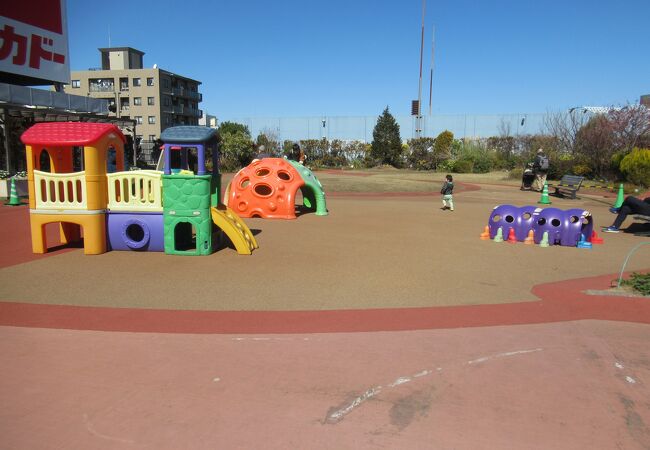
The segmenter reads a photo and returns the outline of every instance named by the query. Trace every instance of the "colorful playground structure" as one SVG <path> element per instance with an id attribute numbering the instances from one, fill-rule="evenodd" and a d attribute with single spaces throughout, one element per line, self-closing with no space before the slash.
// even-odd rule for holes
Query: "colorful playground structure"
<path id="1" fill-rule="evenodd" d="M 533 206 L 527 206 L 519 207 L 511 205 L 498 205 L 493 209 L 488 220 L 489 238 L 499 242 L 507 238 L 511 242 L 530 242 L 531 237 L 535 244 L 544 244 L 576 247 L 581 243 L 590 243 L 595 236 L 593 229 L 593 218 L 590 212 L 582 209 L 561 210 L 557 208 L 540 208 Z"/>
<path id="2" fill-rule="evenodd" d="M 295 203 L 297 191 L 301 191 L 304 206 L 309 209 L 314 210 L 316 215 L 321 216 L 328 214 L 324 192 L 321 184 L 312 171 L 295 161 L 282 158 L 265 158 L 259 160 L 255 160 L 249 165 L 238 172 L 227 187 L 224 197 L 224 202 L 233 210 L 242 217 L 248 218 L 253 217 L 283 219 L 296 219 Z"/>
<path id="3" fill-rule="evenodd" d="M 157 251 L 178 255 L 208 255 L 215 251 L 222 232 L 229 237 L 239 254 L 250 254 L 258 245 L 250 230 L 235 212 L 219 202 L 221 178 L 219 174 L 216 130 L 197 126 L 184 126 L 168 128 L 162 133 L 164 162 L 163 170 L 125 170 L 124 135 L 112 124 L 72 122 L 49 122 L 35 124 L 20 136 L 26 148 L 32 245 L 34 253 L 45 253 L 47 249 L 45 224 L 59 223 L 61 243 L 66 244 L 80 240 L 83 229 L 84 254 L 101 254 L 108 250 Z"/>

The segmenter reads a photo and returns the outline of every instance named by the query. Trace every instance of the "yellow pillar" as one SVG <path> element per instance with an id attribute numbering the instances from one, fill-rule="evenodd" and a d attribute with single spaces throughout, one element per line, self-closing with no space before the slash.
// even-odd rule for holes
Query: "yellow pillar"
<path id="1" fill-rule="evenodd" d="M 91 215 L 85 215 L 83 220 L 84 242 L 84 253 L 87 255 L 96 255 L 105 253 L 107 249 L 106 240 L 107 242 L 106 232 L 105 214 L 93 214 Z"/>
<path id="2" fill-rule="evenodd" d="M 47 252 L 46 235 L 45 236 L 44 224 L 41 219 L 38 215 L 30 214 L 30 225 L 31 231 L 32 247 L 33 253 L 38 254 L 43 254 Z"/>

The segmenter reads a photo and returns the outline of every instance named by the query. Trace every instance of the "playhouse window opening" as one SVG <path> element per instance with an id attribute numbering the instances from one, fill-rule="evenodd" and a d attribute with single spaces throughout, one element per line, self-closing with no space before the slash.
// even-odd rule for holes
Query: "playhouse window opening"
<path id="1" fill-rule="evenodd" d="M 198 173 L 198 149 L 195 147 L 185 147 L 187 152 L 187 169 L 195 173 Z"/>
<path id="2" fill-rule="evenodd" d="M 108 148 L 107 155 L 107 173 L 113 173 L 117 171 L 117 153 L 115 148 L 111 146 L 111 147 Z"/>
<path id="3" fill-rule="evenodd" d="M 205 146 L 205 171 L 208 173 L 219 173 L 219 165 L 218 152 L 216 148 L 212 146 Z"/>
<path id="4" fill-rule="evenodd" d="M 49 153 L 47 149 L 43 149 L 41 152 L 39 159 L 39 170 L 45 172 L 51 172 L 51 159 Z"/>
<path id="5" fill-rule="evenodd" d="M 170 154 L 170 169 L 179 170 L 183 169 L 182 168 L 182 162 L 181 151 L 182 153 L 181 147 L 171 147 L 169 148 Z"/>
<path id="6" fill-rule="evenodd" d="M 84 170 L 84 150 L 82 146 L 72 146 L 73 160 L 73 172 L 79 172 Z"/>

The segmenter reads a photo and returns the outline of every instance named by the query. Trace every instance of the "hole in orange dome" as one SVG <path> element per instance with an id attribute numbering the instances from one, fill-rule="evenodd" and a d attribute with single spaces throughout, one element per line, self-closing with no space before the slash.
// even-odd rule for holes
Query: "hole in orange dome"
<path id="1" fill-rule="evenodd" d="M 290 173 L 286 171 L 282 170 L 279 170 L 277 173 L 278 178 L 284 181 L 291 181 L 292 178 Z"/>
<path id="2" fill-rule="evenodd" d="M 254 187 L 254 192 L 258 195 L 263 197 L 267 197 L 271 195 L 273 192 L 273 188 L 270 186 L 266 184 L 260 183 L 261 184 L 256 184 Z"/>
<path id="3" fill-rule="evenodd" d="M 240 183 L 240 187 L 241 189 L 245 189 L 250 183 L 250 179 L 248 178 L 243 178 Z"/>
<path id="4" fill-rule="evenodd" d="M 264 177 L 270 174 L 270 169 L 264 167 L 259 169 L 255 172 L 256 176 L 260 177 Z"/>

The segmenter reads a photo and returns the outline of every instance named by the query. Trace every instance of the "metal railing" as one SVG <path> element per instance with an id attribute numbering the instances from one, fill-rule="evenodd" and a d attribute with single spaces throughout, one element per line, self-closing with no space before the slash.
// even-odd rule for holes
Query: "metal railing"
<path id="1" fill-rule="evenodd" d="M 108 114 L 108 100 L 89 97 L 85 95 L 74 95 L 41 89 L 38 89 L 0 83 L 0 101 L 8 103 L 23 105 L 30 105 L 44 107 L 57 108 L 71 111 L 84 112 L 103 114 Z"/>

